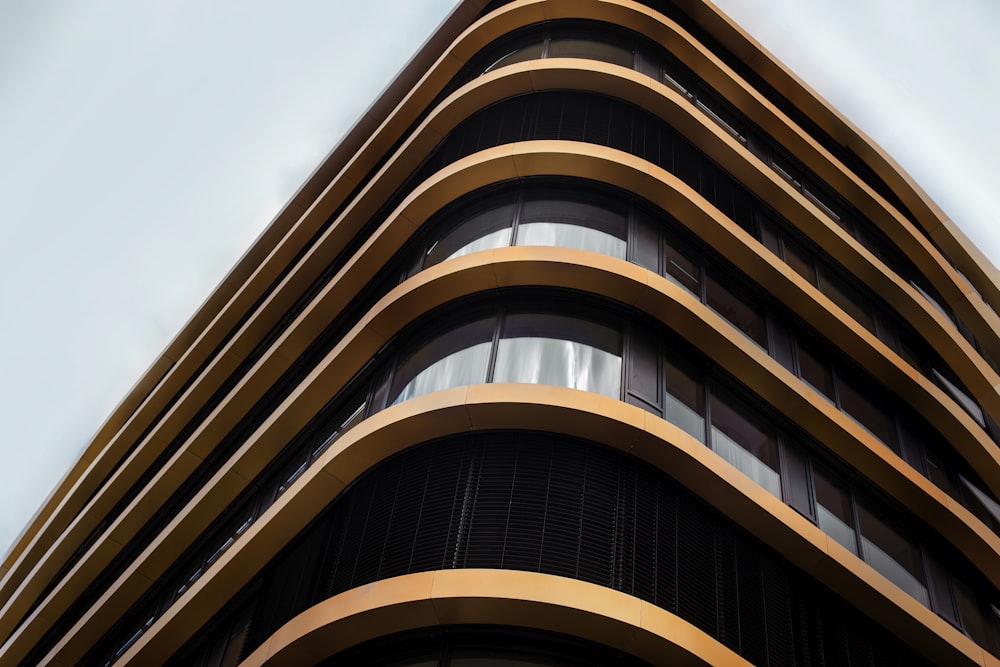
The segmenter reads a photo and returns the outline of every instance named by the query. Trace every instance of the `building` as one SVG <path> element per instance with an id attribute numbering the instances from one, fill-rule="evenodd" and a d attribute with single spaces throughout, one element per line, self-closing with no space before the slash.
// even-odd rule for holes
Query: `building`
<path id="1" fill-rule="evenodd" d="M 316 171 L 111 416 L 4 562 L 0 589 L 0 664 L 78 665 L 482 664 L 489 655 L 529 664 L 1000 665 L 1000 453 L 999 282 L 992 267 L 893 161 L 704 0 L 467 0 L 457 8 L 373 107 Z"/>

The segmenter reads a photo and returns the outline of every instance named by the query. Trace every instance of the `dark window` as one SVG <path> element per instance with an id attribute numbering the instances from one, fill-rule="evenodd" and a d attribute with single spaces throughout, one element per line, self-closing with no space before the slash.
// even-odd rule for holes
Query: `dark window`
<path id="1" fill-rule="evenodd" d="M 511 228 L 517 203 L 511 201 L 495 203 L 467 217 L 463 217 L 448 231 L 436 239 L 426 251 L 425 267 L 429 267 L 445 260 L 481 250 L 506 246 L 511 243 Z M 509 195 L 505 199 L 511 199 Z"/>
<path id="2" fill-rule="evenodd" d="M 706 304 L 712 308 L 761 346 L 767 348 L 766 323 L 763 308 L 754 298 L 736 286 L 736 281 L 730 276 L 710 267 L 706 282 Z"/>
<path id="3" fill-rule="evenodd" d="M 812 471 L 815 491 L 817 522 L 820 529 L 854 554 L 858 554 L 857 541 L 851 497 L 847 490 L 846 485 L 830 473 L 815 465 Z"/>
<path id="4" fill-rule="evenodd" d="M 710 408 L 712 424 L 712 448 L 725 459 L 775 496 L 781 498 L 781 484 L 778 457 L 778 448 L 773 428 L 769 423 L 742 401 L 727 392 L 713 388 Z"/>
<path id="5" fill-rule="evenodd" d="M 920 551 L 915 544 L 892 527 L 889 521 L 867 503 L 859 499 L 857 503 L 859 517 L 862 552 L 863 559 L 887 578 L 924 605 L 929 606 L 929 600 Z"/>
<path id="6" fill-rule="evenodd" d="M 706 442 L 705 425 L 705 391 L 700 375 L 668 359 L 665 362 L 665 385 L 666 389 L 664 418 L 682 429 L 702 442 Z"/>
<path id="7" fill-rule="evenodd" d="M 554 36 L 549 43 L 548 58 L 581 58 L 597 60 L 626 67 L 631 69 L 634 65 L 633 49 L 602 41 L 598 41 L 584 37 Z"/>
<path id="8" fill-rule="evenodd" d="M 495 318 L 489 318 L 458 326 L 421 347 L 402 363 L 396 371 L 390 396 L 390 403 L 397 403 L 438 389 L 485 382 L 495 323 Z"/>

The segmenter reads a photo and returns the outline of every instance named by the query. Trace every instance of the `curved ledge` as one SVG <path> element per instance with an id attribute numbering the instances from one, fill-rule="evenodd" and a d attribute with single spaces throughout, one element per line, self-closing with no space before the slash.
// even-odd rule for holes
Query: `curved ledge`
<path id="1" fill-rule="evenodd" d="M 569 142 L 527 142 L 494 148 L 459 161 L 418 187 L 300 316 L 251 374 L 186 444 L 110 530 L 116 539 L 91 553 L 38 609 L 28 631 L 19 630 L 13 641 L 21 645 L 49 626 L 48 617 L 59 615 L 95 572 L 99 572 L 151 515 L 162 498 L 182 483 L 195 465 L 242 414 L 242 410 L 280 374 L 349 299 L 429 215 L 464 192 L 495 180 L 534 173 L 592 176 L 629 189 L 676 214 L 721 248 L 731 248 L 738 265 L 771 290 L 780 290 L 800 313 L 874 368 L 883 370 L 882 380 L 907 389 L 906 394 L 932 418 L 939 411 L 947 432 L 964 434 L 955 442 L 980 447 L 968 458 L 981 457 L 984 479 L 994 484 L 987 471 L 1000 470 L 989 447 L 994 447 L 964 413 L 942 409 L 940 390 L 910 371 L 868 332 L 835 313 L 837 308 L 790 270 L 774 264 L 763 249 L 748 244 L 749 237 L 733 223 L 716 212 L 675 177 L 635 157 L 603 147 Z M 947 497 L 826 402 L 815 398 L 815 393 L 738 334 L 726 322 L 666 280 L 620 260 L 559 248 L 507 248 L 453 261 L 417 275 L 406 289 L 398 288 L 386 299 L 400 301 L 390 308 L 384 301 L 354 330 L 349 358 L 365 361 L 411 318 L 457 296 L 502 286 L 539 284 L 586 290 L 636 306 L 677 328 L 677 305 L 698 314 L 690 331 L 680 330 L 713 354 L 720 353 L 714 339 L 721 338 L 748 363 L 746 376 L 759 377 L 757 391 L 774 403 L 807 404 L 806 413 L 823 422 L 829 446 L 879 482 L 891 494 L 913 504 L 940 532 L 958 543 L 965 543 L 984 572 L 1000 572 L 995 560 L 1000 547 L 995 536 L 955 501 Z M 246 483 L 244 479 L 201 494 L 214 499 L 179 535 L 176 548 L 160 543 L 160 559 L 179 554 Z M 349 362 L 325 382 L 325 390 L 298 408 L 310 416 L 359 369 Z M 250 480 L 288 438 L 258 450 L 258 460 L 239 470 L 240 476 Z M 118 614 L 127 608 L 120 590 L 110 598 Z M 914 486 L 920 490 L 923 505 L 911 499 Z M 777 384 L 765 379 L 774 373 L 785 379 Z M 288 423 L 286 435 L 302 427 Z M 767 387 L 783 386 L 780 396 Z M 155 578 L 157 572 L 146 570 L 142 575 Z"/>
<path id="2" fill-rule="evenodd" d="M 871 569 L 790 508 L 744 476 L 735 473 L 730 464 L 679 429 L 632 406 L 598 395 L 557 387 L 494 384 L 465 387 L 433 393 L 396 405 L 359 424 L 334 444 L 219 560 L 125 654 L 122 659 L 142 665 L 154 656 L 169 655 L 196 631 L 351 481 L 379 461 L 414 444 L 450 434 L 498 427 L 547 431 L 587 438 L 630 453 L 662 469 L 764 542 L 775 546 L 793 563 L 835 590 L 843 597 L 927 655 L 938 656 L 943 664 L 980 664 L 982 650 L 954 628 Z M 75 653 L 51 654 L 48 659 L 69 663 L 78 657 Z M 375 584 L 360 590 L 377 590 Z M 477 591 L 471 583 L 465 590 Z"/>
<path id="3" fill-rule="evenodd" d="M 794 154 L 800 156 L 827 182 L 893 240 L 943 294 L 991 351 L 999 344 L 1000 317 L 958 276 L 947 260 L 928 238 L 889 203 L 737 74 L 675 22 L 650 8 L 630 0 L 566 3 L 538 6 L 543 0 L 519 0 L 498 8 L 469 29 L 458 42 L 475 37 L 477 49 L 515 28 L 544 20 L 565 19 L 588 19 L 602 21 L 630 29 L 668 48 L 732 103 Z M 990 296 L 995 308 L 1000 309 L 1000 281 L 994 270 L 991 274 L 974 253 L 967 252 L 968 242 L 963 235 L 953 235 L 954 225 L 942 214 L 925 227 L 939 244 L 943 235 L 952 235 L 947 244 L 975 267 L 974 280 L 982 293 Z M 851 129 L 864 141 L 874 146 L 870 139 L 851 125 Z M 793 77 L 794 81 L 812 95 L 809 88 Z M 757 52 L 770 60 L 770 54 Z"/>
<path id="4" fill-rule="evenodd" d="M 703 0 L 675 0 L 689 14 L 698 16 L 698 22 L 744 63 L 780 91 L 836 141 L 854 152 L 888 184 L 915 216 L 920 224 L 948 254 L 992 306 L 993 314 L 981 313 L 988 323 L 995 322 L 996 312 L 1000 310 L 1000 274 L 930 197 L 892 157 L 856 126 L 828 103 L 808 85 L 711 3 Z M 984 305 L 979 298 L 967 293 L 968 304 L 977 311 Z M 960 291 L 967 291 L 959 281 Z"/>
<path id="5" fill-rule="evenodd" d="M 514 247 L 472 254 L 428 269 L 393 290 L 334 349 L 172 523 L 58 645 L 50 658 L 71 663 L 142 594 L 259 472 L 389 338 L 422 313 L 462 295 L 500 287 L 537 284 L 586 290 L 635 306 L 670 323 L 736 371 L 756 380 L 754 388 L 768 400 L 789 405 L 811 430 L 824 436 L 827 445 L 888 491 L 905 499 L 948 539 L 967 552 L 984 574 L 1000 579 L 1000 540 L 978 521 L 826 401 L 819 398 L 757 347 L 681 288 L 663 278 L 620 260 L 574 249 Z M 481 385 L 448 390 L 410 400 L 378 413 L 348 432 L 303 477 L 321 481 L 302 485 L 294 520 L 286 516 L 270 527 L 266 542 L 257 542 L 243 558 L 266 558 L 293 536 L 348 483 L 377 462 L 406 446 L 469 429 L 520 428 L 560 432 L 622 448 L 666 471 L 730 517 L 787 554 L 798 554 L 803 568 L 830 582 L 831 567 L 840 568 L 845 586 L 856 586 L 860 571 L 870 592 L 861 596 L 859 606 L 890 604 L 892 614 L 941 620 L 827 537 L 808 521 L 734 469 L 719 456 L 670 424 L 620 401 L 580 391 L 537 385 Z M 199 610 L 209 602 L 178 602 L 182 621 L 197 627 Z M 220 567 L 227 581 L 237 572 L 254 573 L 267 559 Z M 220 602 L 236 591 L 221 592 L 207 584 Z M 4 652 L 11 657 L 21 649 L 9 645 Z M 841 564 L 817 566 L 831 558 Z"/>
<path id="6" fill-rule="evenodd" d="M 507 570 L 480 570 L 468 569 L 418 573 L 389 579 L 348 591 L 314 606 L 285 624 L 240 664 L 244 667 L 291 667 L 314 663 L 361 642 L 402 631 L 441 625 L 474 624 L 500 625 L 561 633 L 601 643 L 658 665 L 717 665 L 750 666 L 748 662 L 691 624 L 665 610 L 631 596 L 593 584 L 551 575 Z"/>

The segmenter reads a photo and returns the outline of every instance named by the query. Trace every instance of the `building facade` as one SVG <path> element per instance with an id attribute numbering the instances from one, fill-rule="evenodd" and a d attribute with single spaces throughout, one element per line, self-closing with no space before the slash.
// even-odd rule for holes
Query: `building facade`
<path id="1" fill-rule="evenodd" d="M 468 0 L 461 3 L 347 137 L 322 163 L 116 410 L 4 560 L 0 589 L 1 664 L 344 665 L 673 665 L 1000 665 L 1000 374 L 1000 285 L 994 269 L 894 162 L 705 0 Z"/>

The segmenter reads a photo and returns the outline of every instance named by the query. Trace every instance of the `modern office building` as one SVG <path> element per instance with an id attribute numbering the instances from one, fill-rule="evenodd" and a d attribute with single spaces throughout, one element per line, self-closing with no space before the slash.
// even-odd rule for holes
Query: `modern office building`
<path id="1" fill-rule="evenodd" d="M 1000 285 L 995 270 L 889 157 L 706 0 L 464 0 L 316 171 L 124 399 L 6 557 L 0 582 L 0 664 L 101 665 L 742 665 L 1000 665 L 1000 428 Z"/>

